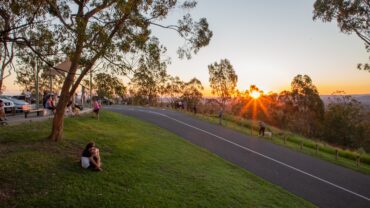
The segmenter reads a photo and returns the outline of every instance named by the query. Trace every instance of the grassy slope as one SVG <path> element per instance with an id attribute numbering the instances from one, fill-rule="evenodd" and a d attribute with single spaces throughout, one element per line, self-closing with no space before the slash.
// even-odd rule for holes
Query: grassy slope
<path id="1" fill-rule="evenodd" d="M 362 154 L 362 160 L 367 160 L 361 162 L 360 166 L 357 166 L 356 162 L 356 158 L 358 155 L 358 153 L 353 151 L 340 149 L 319 141 L 315 141 L 298 135 L 275 128 L 267 128 L 274 133 L 273 138 L 265 138 L 275 143 L 306 154 L 322 159 L 365 174 L 370 175 L 370 167 L 369 163 L 370 159 L 370 154 Z M 254 129 L 252 133 L 250 127 L 252 125 L 252 121 L 244 119 L 240 120 L 239 118 L 238 123 L 233 121 L 233 120 L 238 118 L 230 117 L 226 117 L 223 121 L 223 126 L 240 132 L 248 135 L 252 134 L 257 137 L 258 131 Z M 218 117 L 199 114 L 197 114 L 196 117 L 214 124 L 218 124 L 219 120 Z M 339 149 L 339 157 L 337 160 L 335 157 L 335 149 Z M 286 135 L 288 137 L 285 144 L 282 135 Z M 316 144 L 320 145 L 318 153 L 316 151 Z M 254 123 L 254 128 L 257 128 L 258 124 Z M 303 147 L 301 150 L 301 142 L 303 142 Z M 243 122 L 243 126 L 239 124 Z"/>
<path id="2" fill-rule="evenodd" d="M 97 121 L 87 116 L 76 119 L 72 118 L 66 119 L 65 128 L 65 138 L 60 144 L 45 140 L 50 128 L 50 122 L 31 123 L 19 126 L 0 128 L 0 207 L 14 206 L 21 207 L 159 207 L 313 207 L 313 205 L 251 174 L 236 166 L 225 161 L 214 155 L 183 140 L 175 135 L 154 126 L 129 117 L 103 111 L 101 117 L 101 121 Z M 89 140 L 94 140 L 101 149 L 104 172 L 96 172 L 80 169 L 78 162 L 79 153 Z"/>

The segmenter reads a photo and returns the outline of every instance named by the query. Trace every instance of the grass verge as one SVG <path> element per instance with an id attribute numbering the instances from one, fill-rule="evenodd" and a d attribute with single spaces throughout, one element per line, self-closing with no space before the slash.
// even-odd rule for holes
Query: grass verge
<path id="1" fill-rule="evenodd" d="M 274 134 L 271 138 L 267 137 L 259 137 L 260 138 L 268 140 L 272 142 L 292 149 L 342 166 L 365 174 L 370 175 L 370 155 L 366 153 L 359 153 L 355 151 L 346 150 L 339 148 L 334 147 L 328 144 L 321 141 L 317 141 L 295 134 L 272 127 L 266 128 Z M 245 119 L 226 115 L 223 119 L 223 126 L 237 131 L 245 134 L 254 136 L 258 137 L 258 134 L 257 123 L 253 124 L 252 121 Z M 196 117 L 214 124 L 219 124 L 219 118 L 215 116 L 201 114 L 197 114 Z M 338 151 L 338 157 L 336 157 L 336 151 Z"/>
<path id="2" fill-rule="evenodd" d="M 110 112 L 102 111 L 100 122 L 88 116 L 84 116 L 77 118 L 66 118 L 65 123 L 64 140 L 59 144 L 45 139 L 50 129 L 50 121 L 40 122 L 0 128 L 0 207 L 137 207 L 315 207 L 310 203 L 212 154 L 207 151 L 189 143 L 175 135 L 150 124 L 135 119 Z M 101 150 L 104 172 L 95 172 L 81 169 L 78 162 L 80 152 L 86 143 L 93 139 Z"/>

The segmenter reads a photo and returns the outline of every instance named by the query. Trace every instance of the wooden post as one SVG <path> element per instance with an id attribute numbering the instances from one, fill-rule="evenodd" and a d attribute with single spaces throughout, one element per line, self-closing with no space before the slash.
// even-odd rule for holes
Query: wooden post
<path id="1" fill-rule="evenodd" d="M 360 165 L 360 156 L 357 156 L 356 163 L 357 167 L 361 166 Z"/>
<path id="2" fill-rule="evenodd" d="M 339 152 L 337 148 L 335 151 L 335 159 L 338 160 L 339 154 Z"/>

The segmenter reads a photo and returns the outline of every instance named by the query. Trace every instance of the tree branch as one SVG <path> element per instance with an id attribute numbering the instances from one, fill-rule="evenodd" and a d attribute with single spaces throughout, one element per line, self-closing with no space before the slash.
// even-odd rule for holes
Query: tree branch
<path id="1" fill-rule="evenodd" d="M 365 36 L 362 35 L 358 30 L 354 28 L 354 30 L 358 37 L 359 37 L 368 45 L 370 45 L 370 39 Z"/>
<path id="2" fill-rule="evenodd" d="M 84 15 L 85 20 L 87 20 L 91 17 L 95 15 L 97 13 L 104 9 L 109 7 L 115 3 L 115 1 L 111 1 L 109 4 L 108 1 L 104 1 L 102 4 L 96 7 L 92 10 L 88 12 Z"/>
<path id="3" fill-rule="evenodd" d="M 54 11 L 52 12 L 55 12 L 56 15 L 63 25 L 68 29 L 72 31 L 74 31 L 74 28 L 73 30 L 72 25 L 66 23 L 64 19 L 61 15 L 59 11 L 59 10 L 58 6 L 54 4 L 54 2 L 49 1 L 51 0 L 47 0 L 47 3 L 51 6 Z"/>

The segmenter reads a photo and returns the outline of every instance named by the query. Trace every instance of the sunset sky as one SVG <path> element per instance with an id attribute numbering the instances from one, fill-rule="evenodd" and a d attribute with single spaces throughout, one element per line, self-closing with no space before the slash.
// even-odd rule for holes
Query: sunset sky
<path id="1" fill-rule="evenodd" d="M 206 17 L 214 34 L 213 38 L 209 46 L 203 49 L 190 60 L 178 60 L 175 51 L 182 42 L 175 34 L 161 29 L 155 29 L 162 42 L 166 45 L 172 58 L 172 64 L 168 68 L 169 73 L 180 76 L 183 80 L 189 80 L 194 76 L 200 79 L 204 85 L 208 87 L 208 65 L 223 58 L 229 59 L 239 77 L 238 88 L 243 90 L 249 88 L 250 84 L 255 84 L 266 92 L 271 91 L 277 92 L 290 88 L 290 82 L 296 74 L 308 74 L 313 80 L 314 84 L 318 87 L 320 94 L 330 94 L 337 90 L 343 90 L 347 93 L 370 93 L 370 73 L 356 70 L 356 64 L 368 61 L 368 56 L 363 42 L 355 34 L 348 35 L 341 33 L 335 23 L 325 23 L 312 20 L 313 1 L 284 0 L 280 1 L 272 0 L 234 0 L 230 1 L 214 0 L 199 0 L 196 8 L 192 13 L 195 18 Z M 175 11 L 168 21 L 174 17 L 178 17 L 183 14 Z"/>
<path id="2" fill-rule="evenodd" d="M 218 0 L 199 0 L 197 6 L 191 13 L 195 19 L 206 17 L 214 34 L 209 46 L 201 49 L 199 53 L 190 60 L 178 60 L 176 53 L 177 47 L 183 43 L 176 33 L 163 29 L 153 28 L 153 32 L 168 49 L 167 55 L 171 58 L 172 64 L 167 67 L 170 74 L 179 76 L 183 80 L 187 81 L 194 77 L 200 79 L 206 88 L 206 95 L 209 95 L 208 72 L 208 65 L 224 58 L 229 59 L 239 77 L 238 86 L 239 90 L 245 90 L 253 83 L 266 92 L 272 91 L 277 92 L 290 88 L 290 83 L 293 77 L 298 74 L 306 74 L 310 76 L 321 94 L 330 94 L 337 90 L 342 90 L 349 94 L 361 94 L 370 93 L 370 73 L 357 70 L 355 65 L 368 61 L 368 56 L 363 42 L 355 34 L 348 35 L 341 33 L 335 22 L 327 23 L 312 20 L 313 0 L 298 1 L 294 0 L 284 0 L 280 1 L 272 0 L 234 0 L 230 1 Z M 176 9 L 165 22 L 173 23 L 185 13 Z M 14 79 L 6 79 L 5 84 L 9 93 L 13 94 L 17 89 L 12 83 Z"/>

